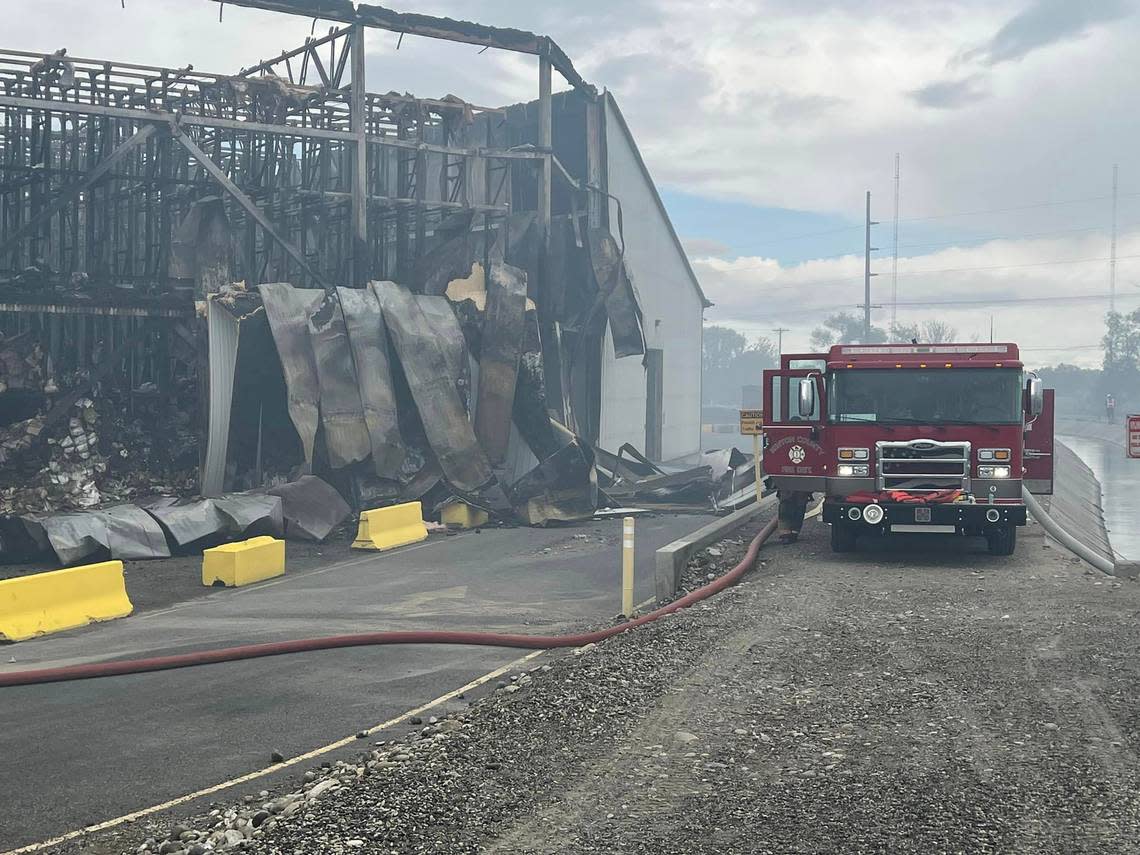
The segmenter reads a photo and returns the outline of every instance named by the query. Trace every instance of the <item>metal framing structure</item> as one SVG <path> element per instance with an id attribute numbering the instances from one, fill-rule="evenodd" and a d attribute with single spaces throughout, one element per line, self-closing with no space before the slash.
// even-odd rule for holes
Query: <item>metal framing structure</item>
<path id="1" fill-rule="evenodd" d="M 364 23 L 354 22 L 232 75 L 70 57 L 63 51 L 48 55 L 0 49 L 0 282 L 16 280 L 33 268 L 39 281 L 64 286 L 77 273 L 96 285 L 132 288 L 135 294 L 168 295 L 180 283 L 170 273 L 172 246 L 178 226 L 196 199 L 222 194 L 233 232 L 241 237 L 232 272 L 250 285 L 271 280 L 329 287 L 381 278 L 405 280 L 440 220 L 460 212 L 482 215 L 482 227 L 491 228 L 511 211 L 511 178 L 516 169 L 541 170 L 539 217 L 545 232 L 550 218 L 550 40 L 535 36 L 540 68 L 540 146 L 511 151 L 500 120 L 503 111 L 452 99 L 435 100 L 371 93 L 365 87 Z M 243 0 L 243 4 L 288 11 L 288 3 Z"/>

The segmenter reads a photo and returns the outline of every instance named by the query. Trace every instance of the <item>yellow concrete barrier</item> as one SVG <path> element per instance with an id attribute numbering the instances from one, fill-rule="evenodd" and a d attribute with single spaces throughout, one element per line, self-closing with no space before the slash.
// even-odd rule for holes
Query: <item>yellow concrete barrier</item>
<path id="1" fill-rule="evenodd" d="M 420 501 L 416 501 L 377 509 L 363 511 L 360 516 L 358 532 L 352 547 L 357 549 L 386 550 L 421 541 L 427 539 L 427 531 L 422 516 L 422 509 Z"/>
<path id="2" fill-rule="evenodd" d="M 446 504 L 441 510 L 441 522 L 446 525 L 466 529 L 474 528 L 485 525 L 489 519 L 489 515 L 486 511 L 459 501 Z"/>
<path id="3" fill-rule="evenodd" d="M 117 560 L 29 575 L 0 581 L 0 640 L 16 641 L 84 626 L 92 622 L 124 617 L 134 610 L 126 592 L 122 561 Z"/>
<path id="4" fill-rule="evenodd" d="M 285 541 L 262 535 L 245 541 L 225 544 L 203 551 L 202 582 L 207 586 L 218 584 L 233 587 L 246 585 L 285 574 Z"/>

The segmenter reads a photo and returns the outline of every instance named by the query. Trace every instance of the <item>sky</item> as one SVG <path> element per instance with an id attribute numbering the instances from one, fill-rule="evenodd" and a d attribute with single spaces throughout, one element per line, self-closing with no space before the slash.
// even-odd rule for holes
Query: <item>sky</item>
<path id="1" fill-rule="evenodd" d="M 854 311 L 863 298 L 864 193 L 872 193 L 873 303 L 875 323 L 888 324 L 891 316 L 895 155 L 900 159 L 897 293 L 899 321 L 943 319 L 969 338 L 1016 340 L 1030 363 L 1097 365 L 1109 279 L 1112 167 L 1119 164 L 1117 308 L 1140 308 L 1140 32 L 1137 0 L 668 0 L 424 0 L 413 5 L 393 2 L 396 8 L 548 33 L 564 48 L 585 78 L 618 99 L 712 306 L 706 321 L 731 326 L 755 339 L 785 326 L 784 350 L 806 350 L 810 333 L 832 310 Z M 66 46 L 72 55 L 231 72 L 301 43 L 315 25 L 308 19 L 228 6 L 204 0 L 5 0 L 4 46 L 45 52 Z M 537 77 L 534 57 L 416 38 L 376 30 L 368 34 L 369 88 L 435 97 L 453 93 L 477 104 L 500 105 L 535 98 Z"/>

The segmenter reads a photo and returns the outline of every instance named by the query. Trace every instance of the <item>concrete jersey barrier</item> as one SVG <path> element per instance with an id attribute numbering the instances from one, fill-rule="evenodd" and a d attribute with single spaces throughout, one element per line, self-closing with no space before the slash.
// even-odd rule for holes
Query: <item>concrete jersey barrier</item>
<path id="1" fill-rule="evenodd" d="M 19 641 L 42 635 L 81 627 L 93 622 L 125 617 L 134 610 L 126 592 L 122 561 L 115 560 L 25 576 L 0 581 L 0 640 Z"/>

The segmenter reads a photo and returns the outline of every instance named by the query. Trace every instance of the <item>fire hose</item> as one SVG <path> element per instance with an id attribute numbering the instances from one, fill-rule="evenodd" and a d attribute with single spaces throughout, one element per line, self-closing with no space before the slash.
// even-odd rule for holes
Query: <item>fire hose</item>
<path id="1" fill-rule="evenodd" d="M 580 634 L 541 636 L 463 631 L 385 631 L 253 644 L 156 657 L 95 663 L 0 674 L 0 688 L 135 674 L 258 658 L 350 647 L 405 644 L 431 644 L 481 646 L 534 649 L 578 647 L 596 643 L 652 622 L 703 600 L 736 583 L 753 566 L 760 548 L 776 529 L 777 521 L 774 517 L 751 541 L 742 560 L 724 575 L 667 605 L 642 616 L 608 628 Z"/>

